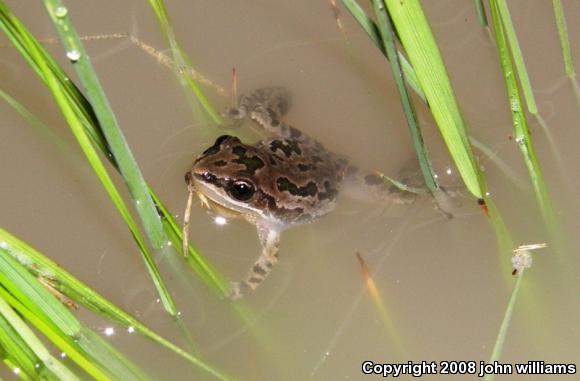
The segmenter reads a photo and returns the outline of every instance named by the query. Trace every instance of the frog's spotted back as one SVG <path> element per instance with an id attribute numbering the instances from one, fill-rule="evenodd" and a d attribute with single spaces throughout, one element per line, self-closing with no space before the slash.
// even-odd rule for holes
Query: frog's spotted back
<path id="1" fill-rule="evenodd" d="M 332 211 L 345 178 L 352 180 L 363 179 L 365 188 L 387 189 L 384 183 L 377 183 L 376 179 L 348 164 L 346 159 L 325 149 L 323 145 L 297 129 L 289 125 L 282 119 L 290 107 L 290 94 L 279 86 L 257 90 L 241 97 L 238 108 L 228 110 L 225 115 L 235 119 L 242 119 L 248 116 L 257 123 L 269 137 L 252 146 L 244 143 L 232 136 L 222 136 L 196 159 L 186 178 L 191 193 L 196 192 L 207 206 L 217 205 L 239 214 L 257 227 L 262 247 L 262 254 L 252 267 L 244 281 L 233 284 L 231 295 L 237 299 L 249 290 L 254 290 L 269 273 L 277 259 L 280 233 L 289 226 L 310 222 Z"/>

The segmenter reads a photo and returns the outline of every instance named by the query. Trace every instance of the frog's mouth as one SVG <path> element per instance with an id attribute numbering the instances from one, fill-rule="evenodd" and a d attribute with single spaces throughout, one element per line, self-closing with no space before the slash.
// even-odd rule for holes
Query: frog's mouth
<path id="1" fill-rule="evenodd" d="M 194 191 L 197 195 L 200 200 L 202 207 L 206 208 L 211 214 L 215 214 L 227 218 L 239 218 L 241 213 L 231 208 L 226 207 L 217 201 L 209 197 L 202 191 L 194 188 Z"/>
<path id="2" fill-rule="evenodd" d="M 228 218 L 234 218 L 243 216 L 247 219 L 250 215 L 263 217 L 262 213 L 259 209 L 253 208 L 250 204 L 236 201 L 228 197 L 223 194 L 223 188 L 216 187 L 216 185 L 207 183 L 198 179 L 195 179 L 189 184 L 192 189 L 198 196 L 203 207 L 221 216 Z"/>

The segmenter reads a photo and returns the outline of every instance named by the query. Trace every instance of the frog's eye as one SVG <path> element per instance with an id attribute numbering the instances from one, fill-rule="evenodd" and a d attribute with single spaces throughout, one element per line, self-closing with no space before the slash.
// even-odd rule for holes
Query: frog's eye
<path id="1" fill-rule="evenodd" d="M 255 192 L 255 188 L 253 184 L 246 180 L 237 180 L 232 183 L 228 189 L 230 196 L 239 201 L 247 201 L 252 198 Z"/>

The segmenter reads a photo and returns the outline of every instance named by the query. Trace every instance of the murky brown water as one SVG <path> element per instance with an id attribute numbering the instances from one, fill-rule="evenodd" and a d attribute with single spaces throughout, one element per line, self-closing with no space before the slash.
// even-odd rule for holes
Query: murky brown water
<path id="1" fill-rule="evenodd" d="M 247 327 L 234 312 L 229 301 L 216 299 L 192 274 L 185 280 L 172 276 L 166 260 L 161 266 L 199 355 L 216 367 L 244 380 L 365 379 L 360 370 L 363 360 L 392 363 L 414 360 L 488 360 L 511 290 L 499 262 L 494 232 L 472 199 L 459 199 L 455 219 L 447 220 L 425 199 L 409 208 L 378 206 L 345 198 L 334 213 L 314 224 L 296 228 L 284 234 L 279 265 L 262 287 L 246 301 L 257 318 Z M 288 118 L 292 123 L 363 166 L 392 174 L 413 154 L 397 93 L 386 62 L 346 12 L 341 12 L 347 40 L 339 33 L 327 1 L 266 1 L 220 2 L 206 0 L 167 5 L 179 40 L 199 72 L 229 90 L 233 65 L 238 71 L 240 91 L 273 84 L 288 86 L 294 95 L 294 107 Z M 164 314 L 132 239 L 75 144 L 49 94 L 12 48 L 0 49 L 0 85 L 56 131 L 57 139 L 32 128 L 5 104 L 1 103 L 0 170 L 2 174 L 0 226 L 35 246 L 82 280 L 168 338 L 186 346 L 175 323 Z M 558 166 L 545 134 L 532 116 L 530 124 L 567 247 L 559 264 L 552 249 L 536 254 L 534 267 L 527 273 L 501 361 L 508 363 L 542 360 L 551 363 L 576 362 L 580 356 L 577 238 L 579 204 L 575 196 L 579 108 L 571 86 L 565 76 L 550 2 L 509 1 L 541 114 L 552 135 L 564 165 Z M 192 112 L 173 74 L 127 39 L 87 42 L 104 88 L 147 179 L 174 214 L 181 216 L 187 194 L 183 177 L 193 158 L 221 133 Z M 472 1 L 423 1 L 472 135 L 492 149 L 515 173 L 523 188 L 516 187 L 492 162 L 482 157 L 492 194 L 516 243 L 535 243 L 547 240 L 520 153 L 511 139 L 511 121 L 494 43 L 479 26 Z M 260 247 L 253 227 L 237 220 L 218 227 L 197 204 L 193 210 L 192 241 L 229 279 L 240 279 L 257 255 Z M 158 50 L 165 46 L 146 1 L 89 3 L 68 0 L 69 13 L 83 36 L 130 32 Z M 134 335 L 118 332 L 110 340 L 159 380 L 207 379 L 174 355 Z M 402 346 L 398 346 L 365 288 L 355 252 L 366 258 Z M 11 8 L 41 38 L 55 36 L 38 2 L 8 1 Z M 434 125 L 424 107 L 418 106 L 429 148 L 443 178 L 450 163 Z M 564 1 L 576 62 L 580 62 L 579 25 L 572 20 L 580 10 L 578 2 Z M 108 325 L 82 311 L 77 314 L 99 331 Z M 218 108 L 228 106 L 230 101 L 208 90 L 208 94 Z M 59 45 L 48 47 L 71 70 Z"/>

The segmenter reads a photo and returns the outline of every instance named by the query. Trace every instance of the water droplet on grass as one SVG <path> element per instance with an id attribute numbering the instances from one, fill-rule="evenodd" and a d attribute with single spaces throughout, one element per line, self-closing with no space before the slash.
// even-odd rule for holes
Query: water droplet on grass
<path id="1" fill-rule="evenodd" d="M 66 55 L 69 60 L 73 63 L 75 63 L 80 59 L 81 55 L 79 51 L 75 49 L 69 51 L 67 51 Z"/>
<path id="2" fill-rule="evenodd" d="M 55 10 L 54 13 L 57 18 L 63 18 L 68 14 L 68 10 L 66 7 L 62 6 L 58 6 Z"/>

